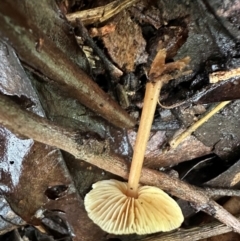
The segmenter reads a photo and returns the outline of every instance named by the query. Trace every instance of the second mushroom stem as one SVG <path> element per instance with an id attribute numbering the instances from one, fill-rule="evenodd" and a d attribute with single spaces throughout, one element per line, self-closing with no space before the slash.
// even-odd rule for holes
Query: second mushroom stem
<path id="1" fill-rule="evenodd" d="M 156 80 L 158 81 L 153 82 L 149 82 L 146 84 L 146 88 L 142 111 L 139 128 L 137 134 L 134 150 L 133 156 L 128 182 L 128 189 L 127 194 L 132 197 L 137 198 L 137 193 L 142 167 L 144 159 L 144 155 L 146 150 L 147 144 L 149 137 L 155 111 L 160 92 L 163 83 L 162 83 L 161 79 Z"/>

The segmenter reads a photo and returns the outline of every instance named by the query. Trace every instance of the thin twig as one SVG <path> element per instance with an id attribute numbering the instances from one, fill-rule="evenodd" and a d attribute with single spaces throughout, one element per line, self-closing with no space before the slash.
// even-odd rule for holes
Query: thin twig
<path id="1" fill-rule="evenodd" d="M 209 112 L 202 118 L 196 122 L 186 130 L 179 135 L 172 139 L 169 143 L 170 147 L 172 148 L 176 148 L 185 138 L 193 133 L 193 132 L 207 121 L 215 114 L 224 107 L 232 101 L 224 101 L 217 105 Z M 209 82 L 211 83 L 215 83 L 235 77 L 240 76 L 240 68 L 236 68 L 238 69 L 233 69 L 229 71 L 220 71 L 212 73 L 209 76 Z"/>
<path id="2" fill-rule="evenodd" d="M 104 6 L 98 7 L 97 8 L 80 11 L 69 14 L 66 15 L 67 19 L 74 24 L 76 19 L 78 18 L 82 21 L 84 25 L 87 25 L 97 23 L 101 23 L 114 16 L 125 9 L 131 6 L 139 0 L 126 0 L 122 1 L 120 0 L 116 0 Z"/>
<path id="3" fill-rule="evenodd" d="M 91 138 L 86 138 L 75 131 L 64 128 L 51 122 L 46 119 L 29 112 L 21 109 L 18 105 L 11 101 L 4 95 L 0 94 L 0 123 L 13 132 L 52 146 L 55 146 L 72 154 L 77 158 L 85 161 L 107 171 L 127 179 L 128 178 L 129 168 L 124 159 L 110 152 L 109 143 L 107 140 L 101 141 Z M 163 173 L 143 167 L 140 182 L 149 185 L 157 186 L 175 196 L 190 202 L 194 204 L 199 209 L 213 216 L 221 222 L 225 224 L 240 234 L 240 223 L 237 219 L 209 197 L 202 188 L 197 188 L 182 181 L 176 178 L 173 178 Z"/>
<path id="4" fill-rule="evenodd" d="M 172 139 L 169 143 L 170 147 L 172 148 L 176 148 L 184 139 L 190 135 L 195 131 L 202 125 L 206 122 L 215 114 L 220 110 L 225 107 L 225 106 L 231 102 L 232 101 L 224 101 L 217 105 L 209 112 L 206 115 L 196 122 L 191 126 L 179 135 Z"/>
<path id="5" fill-rule="evenodd" d="M 240 68 L 235 68 L 237 69 L 232 69 L 228 71 L 222 71 L 214 72 L 209 75 L 209 82 L 212 83 L 216 83 L 220 81 L 226 80 L 234 77 L 239 77 L 240 75 Z"/>

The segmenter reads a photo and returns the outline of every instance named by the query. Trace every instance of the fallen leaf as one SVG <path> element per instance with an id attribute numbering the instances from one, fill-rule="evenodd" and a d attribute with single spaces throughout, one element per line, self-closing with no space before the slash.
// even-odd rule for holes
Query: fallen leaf
<path id="1" fill-rule="evenodd" d="M 120 68 L 125 70 L 129 72 L 134 70 L 135 66 L 147 62 L 147 54 L 145 50 L 146 45 L 146 41 L 144 39 L 142 35 L 141 28 L 134 22 L 126 11 L 125 11 L 116 16 L 113 21 L 116 22 L 116 27 L 115 31 L 106 35 L 102 39 L 104 44 L 108 51 L 108 53 L 112 59 Z"/>

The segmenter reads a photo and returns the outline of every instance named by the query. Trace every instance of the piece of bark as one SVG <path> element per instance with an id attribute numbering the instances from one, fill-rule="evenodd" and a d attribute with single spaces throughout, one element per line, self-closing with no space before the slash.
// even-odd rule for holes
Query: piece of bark
<path id="1" fill-rule="evenodd" d="M 9 41 L 16 50 L 20 58 L 36 69 L 40 71 L 49 78 L 54 80 L 70 95 L 74 97 L 89 108 L 97 112 L 111 123 L 119 127 L 128 128 L 135 126 L 135 121 L 115 102 L 107 94 L 101 90 L 97 84 L 93 82 L 89 76 L 84 72 L 68 58 L 65 55 L 59 48 L 55 46 L 53 42 L 36 26 L 32 23 L 27 21 L 26 16 L 23 16 L 14 6 L 12 2 L 5 2 L 0 5 L 0 19 L 2 23 L 1 28 L 1 36 Z M 44 40 L 39 50 L 36 44 L 42 39 Z"/>
<path id="2" fill-rule="evenodd" d="M 108 60 L 103 52 L 97 45 L 94 41 L 89 35 L 87 30 L 84 26 L 80 20 L 81 19 L 76 19 L 77 27 L 78 27 L 78 31 L 77 33 L 88 46 L 93 49 L 93 52 L 100 58 L 104 65 L 104 66 L 109 73 L 112 79 L 114 80 L 121 77 L 123 74 L 124 73 L 115 66 Z"/>

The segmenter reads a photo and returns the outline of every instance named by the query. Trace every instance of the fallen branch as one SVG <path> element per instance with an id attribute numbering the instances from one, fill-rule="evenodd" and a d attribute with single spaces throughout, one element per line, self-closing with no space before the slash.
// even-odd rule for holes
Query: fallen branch
<path id="1" fill-rule="evenodd" d="M 63 51 L 59 48 L 36 26 L 24 16 L 10 3 L 4 1 L 0 6 L 0 36 L 6 39 L 17 52 L 17 53 L 21 59 L 35 69 L 39 71 L 52 80 L 56 81 L 61 88 L 72 97 L 77 99 L 81 103 L 100 115 L 114 125 L 123 128 L 132 128 L 135 124 L 135 120 L 129 116 L 127 112 L 124 110 L 115 102 L 83 71 L 69 58 L 67 58 Z"/>
<path id="2" fill-rule="evenodd" d="M 196 227 L 189 229 L 180 229 L 176 231 L 169 233 L 164 233 L 150 237 L 144 238 L 140 240 L 142 241 L 160 241 L 164 240 L 165 241 L 195 241 L 200 240 L 219 235 L 233 231 L 228 227 L 216 221 L 213 222 L 209 223 Z M 240 216 L 239 214 L 236 218 L 240 221 Z"/>
<path id="3" fill-rule="evenodd" d="M 240 190 L 228 189 L 224 189 L 218 188 L 220 189 L 214 188 L 210 188 L 206 187 L 208 188 L 204 188 L 205 191 L 208 196 L 211 197 L 231 196 L 240 197 Z"/>
<path id="4" fill-rule="evenodd" d="M 129 168 L 124 159 L 110 152 L 109 144 L 107 140 L 103 141 L 87 137 L 75 131 L 67 129 L 57 125 L 46 119 L 24 110 L 5 96 L 0 93 L 0 123 L 13 132 L 52 146 L 55 146 L 72 154 L 77 158 L 85 161 L 107 171 L 127 179 L 129 172 Z M 205 193 L 203 189 L 192 186 L 176 178 L 173 178 L 164 173 L 153 170 L 147 168 L 143 168 L 140 180 L 143 184 L 156 186 L 179 198 L 186 200 L 194 204 L 197 209 L 205 212 L 211 215 L 235 231 L 240 233 L 240 222 L 232 215 L 221 206 L 214 201 Z"/>
<path id="5" fill-rule="evenodd" d="M 91 9 L 80 11 L 69 14 L 66 15 L 67 19 L 74 24 L 76 19 L 78 18 L 82 21 L 84 25 L 87 25 L 97 23 L 101 23 L 114 16 L 125 9 L 131 6 L 139 0 L 126 0 L 122 1 L 116 0 L 104 6 L 99 7 Z"/>

